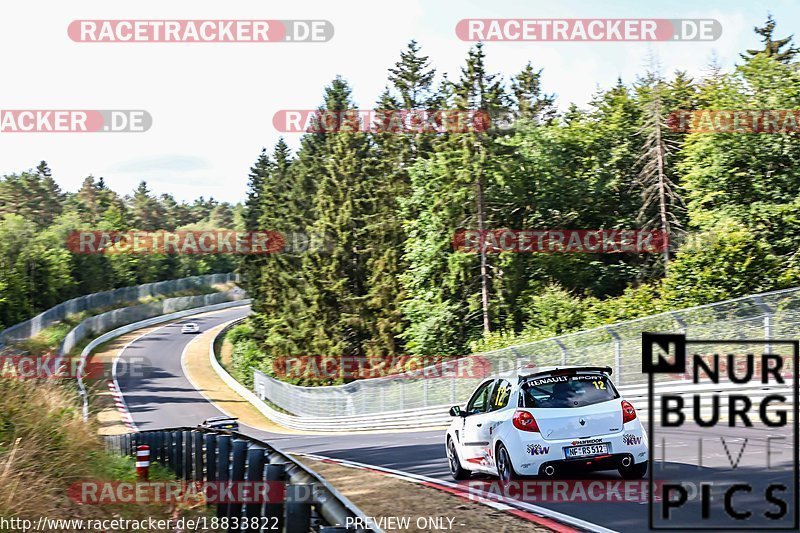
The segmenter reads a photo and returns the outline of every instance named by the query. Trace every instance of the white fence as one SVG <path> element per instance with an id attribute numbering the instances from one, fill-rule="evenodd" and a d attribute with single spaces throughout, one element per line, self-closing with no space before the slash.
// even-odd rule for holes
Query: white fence
<path id="1" fill-rule="evenodd" d="M 641 372 L 641 332 L 683 332 L 690 338 L 768 340 L 780 338 L 797 339 L 800 320 L 800 288 L 794 288 L 656 315 L 504 349 L 469 356 L 474 359 L 480 357 L 490 373 L 501 374 L 528 367 L 556 365 L 590 365 L 610 366 L 614 371 L 613 378 L 617 385 L 634 390 L 646 384 L 646 375 Z M 482 378 L 462 375 L 412 378 L 403 375 L 361 380 L 340 386 L 302 387 L 280 381 L 256 370 L 254 378 L 254 387 L 256 396 L 296 416 L 329 420 L 333 417 L 361 417 L 415 411 L 419 414 L 433 412 L 441 413 L 441 408 L 463 402 Z"/>
<path id="2" fill-rule="evenodd" d="M 145 284 L 137 286 L 125 287 L 78 297 L 61 303 L 28 320 L 12 326 L 0 332 L 0 347 L 34 337 L 43 329 L 65 319 L 68 315 L 99 308 L 117 306 L 122 303 L 135 301 L 150 296 L 158 296 L 207 285 L 211 285 L 236 281 L 237 276 L 234 272 L 190 277 Z"/>
<path id="3" fill-rule="evenodd" d="M 162 315 L 166 315 L 180 311 L 245 299 L 245 292 L 241 289 L 235 288 L 227 291 L 191 296 L 170 298 L 154 302 L 127 307 L 113 310 L 85 319 L 67 334 L 59 349 L 59 355 L 67 355 L 83 339 L 125 325 Z"/>

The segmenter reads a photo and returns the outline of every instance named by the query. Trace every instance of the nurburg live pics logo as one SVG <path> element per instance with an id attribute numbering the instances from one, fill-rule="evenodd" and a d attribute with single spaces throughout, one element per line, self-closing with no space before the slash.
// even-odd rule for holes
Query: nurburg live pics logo
<path id="1" fill-rule="evenodd" d="M 800 357 L 800 342 L 796 340 L 704 339 L 687 340 L 684 334 L 644 333 L 642 337 L 642 372 L 648 374 L 649 481 L 653 495 L 649 500 L 649 528 L 656 530 L 799 530 L 800 503 L 798 484 L 800 480 L 798 410 L 798 361 Z M 660 458 L 655 457 L 660 443 Z"/>

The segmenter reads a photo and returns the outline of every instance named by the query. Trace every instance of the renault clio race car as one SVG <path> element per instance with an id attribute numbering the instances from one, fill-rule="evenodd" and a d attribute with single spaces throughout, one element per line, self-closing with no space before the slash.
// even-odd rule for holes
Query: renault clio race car
<path id="1" fill-rule="evenodd" d="M 449 414 L 455 418 L 446 433 L 446 450 L 451 474 L 456 480 L 467 479 L 473 471 L 497 476 L 504 482 L 522 476 L 555 477 L 566 469 L 593 470 L 617 470 L 624 479 L 641 479 L 647 473 L 648 457 L 647 436 L 633 406 L 621 396 L 610 380 L 611 369 L 607 367 L 562 367 L 538 370 L 534 373 L 510 378 L 497 377 L 484 380 L 474 392 L 465 407 L 453 406 Z"/>

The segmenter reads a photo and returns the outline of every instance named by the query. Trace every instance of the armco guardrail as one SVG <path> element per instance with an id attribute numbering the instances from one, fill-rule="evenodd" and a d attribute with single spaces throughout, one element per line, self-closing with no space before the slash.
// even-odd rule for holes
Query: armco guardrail
<path id="1" fill-rule="evenodd" d="M 218 339 L 229 329 L 245 319 L 239 319 L 231 322 L 218 332 L 210 345 L 209 356 L 211 366 L 228 386 L 249 402 L 265 416 L 271 420 L 287 428 L 317 432 L 335 432 L 370 429 L 401 429 L 445 426 L 449 420 L 448 409 L 438 406 L 419 410 L 363 416 L 341 417 L 317 417 L 297 416 L 280 412 L 274 409 L 232 377 L 218 362 L 215 351 Z"/>
<path id="2" fill-rule="evenodd" d="M 311 531 L 380 531 L 379 529 L 347 528 L 348 523 L 367 523 L 365 514 L 317 474 L 270 444 L 236 432 L 203 428 L 181 427 L 105 437 L 108 451 L 135 456 L 138 445 L 149 445 L 151 459 L 171 469 L 178 478 L 187 482 L 214 483 L 214 493 L 222 493 L 220 485 L 233 487 L 233 483 L 267 483 L 268 503 L 238 502 L 217 504 L 217 517 L 229 526 L 221 529 L 230 531 L 273 530 L 289 533 L 307 533 Z M 268 497 L 276 485 L 285 487 L 283 497 L 276 499 Z M 242 523 L 257 524 L 256 528 L 241 527 Z"/>
<path id="3" fill-rule="evenodd" d="M 36 335 L 43 329 L 57 322 L 64 320 L 68 315 L 93 309 L 117 305 L 123 302 L 133 301 L 149 296 L 157 296 L 201 286 L 236 281 L 238 276 L 234 273 L 223 273 L 189 277 L 145 284 L 137 286 L 125 287 L 77 297 L 57 305 L 28 320 L 12 326 L 0 332 L 0 347 L 27 339 Z"/>
<path id="4" fill-rule="evenodd" d="M 236 288 L 226 291 L 192 296 L 168 298 L 164 300 L 117 309 L 87 318 L 79 324 L 66 335 L 59 349 L 59 355 L 66 355 L 84 338 L 107 331 L 120 326 L 144 320 L 150 318 L 189 309 L 202 307 L 230 301 L 240 300 L 244 298 L 244 291 Z"/>
<path id="5" fill-rule="evenodd" d="M 83 417 L 85 421 L 88 420 L 88 400 L 87 393 L 83 379 L 83 374 L 87 358 L 96 347 L 112 339 L 135 330 L 201 313 L 226 309 L 232 307 L 249 305 L 250 300 L 236 300 L 238 301 L 225 302 L 207 306 L 195 308 L 163 315 L 156 316 L 149 319 L 128 324 L 108 332 L 92 340 L 82 351 L 80 355 L 77 376 L 77 380 L 79 392 L 83 399 Z"/>
<path id="6" fill-rule="evenodd" d="M 215 351 L 218 339 L 229 329 L 246 319 L 242 318 L 231 322 L 218 332 L 209 349 L 209 356 L 212 367 L 231 388 L 257 408 L 264 416 L 281 425 L 288 428 L 316 432 L 347 432 L 369 430 L 413 429 L 417 430 L 440 428 L 449 424 L 452 419 L 448 412 L 450 406 L 464 403 L 466 396 L 449 403 L 416 409 L 346 416 L 298 416 L 278 411 L 263 400 L 268 400 L 250 391 L 236 380 L 218 363 Z M 669 383 L 665 382 L 657 384 L 659 393 L 680 393 L 721 392 L 727 388 L 735 388 L 738 393 L 745 394 L 754 399 L 777 393 L 790 394 L 790 389 L 766 389 L 758 383 L 744 387 L 740 386 L 713 385 L 697 386 L 688 381 L 676 381 Z M 618 387 L 624 397 L 633 403 L 642 418 L 649 418 L 647 385 L 631 385 Z M 705 410 L 711 399 L 705 395 L 702 406 Z M 687 408 L 693 405 L 691 396 L 687 396 L 686 401 Z M 660 405 L 655 404 L 655 412 L 660 411 Z M 721 404 L 723 408 L 727 407 L 726 399 Z"/>
<path id="7" fill-rule="evenodd" d="M 779 338 L 797 338 L 797 327 L 800 322 L 800 287 L 746 297 L 652 316 L 472 356 L 482 358 L 489 372 L 501 374 L 528 367 L 556 365 L 593 365 L 610 366 L 614 371 L 612 377 L 618 386 L 640 386 L 646 383 L 646 376 L 641 371 L 641 333 L 645 331 L 685 333 L 689 338 L 767 340 Z M 459 403 L 466 399 L 482 377 L 449 376 L 410 378 L 404 375 L 360 380 L 340 386 L 302 387 L 280 381 L 256 370 L 254 383 L 255 395 L 298 417 L 329 420 L 333 417 L 383 416 L 412 410 L 419 412 Z"/>

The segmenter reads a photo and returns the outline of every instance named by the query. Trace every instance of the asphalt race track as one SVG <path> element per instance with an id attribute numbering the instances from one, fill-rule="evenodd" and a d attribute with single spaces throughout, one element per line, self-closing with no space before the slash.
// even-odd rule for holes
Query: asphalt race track
<path id="1" fill-rule="evenodd" d="M 195 390 L 183 373 L 180 359 L 184 349 L 194 336 L 180 333 L 180 324 L 169 324 L 134 340 L 125 348 L 120 357 L 121 365 L 143 366 L 139 372 L 118 375 L 119 385 L 134 421 L 140 430 L 197 425 L 206 418 L 223 414 Z M 766 471 L 764 437 L 770 434 L 766 429 L 753 427 L 746 430 L 739 428 L 714 428 L 712 433 L 698 434 L 685 429 L 669 431 L 664 429 L 658 430 L 656 461 L 662 466 L 656 466 L 657 478 L 725 483 L 732 475 L 730 463 L 739 458 L 735 472 L 738 480 L 749 479 L 754 485 L 786 475 L 782 470 Z M 271 434 L 243 426 L 242 431 L 273 443 L 284 451 L 317 454 L 364 463 L 450 481 L 443 442 L 444 431 L 407 432 L 312 436 Z M 611 502 L 588 501 L 557 503 L 530 502 L 613 530 L 622 531 L 648 530 L 648 503 L 615 500 Z M 249 308 L 237 308 L 183 321 L 198 322 L 202 331 L 247 314 Z M 762 512 L 776 509 L 764 503 L 761 492 L 755 490 L 752 494 L 736 495 L 736 503 L 743 508 L 750 506 L 754 516 L 761 517 Z M 773 465 L 792 457 L 793 449 L 791 438 L 771 444 Z M 721 498 L 714 497 L 711 518 L 703 525 L 725 527 Z M 615 471 L 581 475 L 584 480 L 615 481 L 621 480 Z M 703 468 L 696 467 L 697 436 L 704 437 Z M 727 449 L 715 442 L 721 436 L 727 436 Z M 750 442 L 739 457 L 745 437 Z M 696 510 L 699 503 L 692 502 L 686 506 Z M 667 457 L 662 462 L 662 452 L 665 447 Z M 791 503 L 791 496 L 783 498 Z M 664 437 L 664 447 L 659 441 Z"/>

